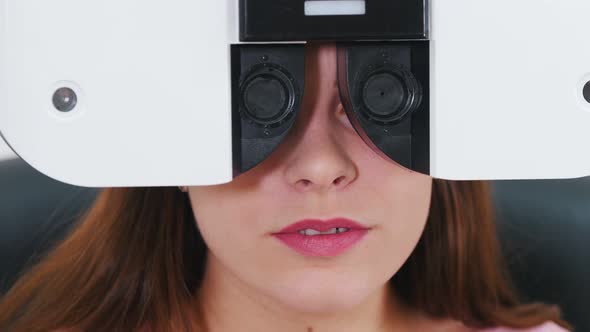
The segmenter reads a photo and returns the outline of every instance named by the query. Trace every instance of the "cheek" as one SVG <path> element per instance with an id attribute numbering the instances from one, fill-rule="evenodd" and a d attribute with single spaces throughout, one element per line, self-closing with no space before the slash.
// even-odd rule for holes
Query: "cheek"
<path id="1" fill-rule="evenodd" d="M 376 219 L 381 221 L 381 227 L 378 238 L 375 242 L 375 257 L 385 266 L 389 266 L 394 273 L 406 260 L 411 254 L 422 235 L 428 216 L 430 208 L 432 184 L 432 178 L 421 174 L 415 174 L 407 175 L 383 182 L 380 186 L 383 199 L 373 207 L 379 212 Z"/>
<path id="2" fill-rule="evenodd" d="M 403 177 L 392 180 L 389 186 L 389 198 L 390 196 L 389 211 L 394 218 L 387 218 L 385 215 L 383 220 L 390 226 L 395 228 L 403 233 L 404 231 L 413 232 L 417 229 L 422 229 L 426 222 L 430 207 L 432 187 L 432 178 L 421 174 L 412 173 Z"/>
<path id="3" fill-rule="evenodd" d="M 198 228 L 208 247 L 217 254 L 222 255 L 231 251 L 241 253 L 251 245 L 256 230 L 261 228 L 255 224 L 260 217 L 259 209 L 253 195 L 248 195 L 238 190 L 225 189 L 221 186 L 212 187 L 192 188 L 190 196 L 192 208 Z"/>
<path id="4" fill-rule="evenodd" d="M 408 181 L 400 181 L 392 186 L 395 190 L 394 208 L 396 209 L 397 220 L 401 226 L 412 229 L 415 228 L 423 228 L 426 222 L 430 209 L 430 205 L 432 190 L 432 179 L 424 175 L 415 174 L 408 176 Z"/>

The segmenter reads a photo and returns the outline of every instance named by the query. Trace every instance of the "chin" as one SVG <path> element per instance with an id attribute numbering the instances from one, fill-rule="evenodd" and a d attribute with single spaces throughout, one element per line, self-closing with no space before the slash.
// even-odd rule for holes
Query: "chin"
<path id="1" fill-rule="evenodd" d="M 340 284 L 337 282 L 324 281 L 313 284 L 292 285 L 289 287 L 281 287 L 276 290 L 275 296 L 280 302 L 298 312 L 324 314 L 351 310 L 358 306 L 370 296 L 372 291 L 362 286 L 362 282 L 357 282 L 345 284 Z"/>

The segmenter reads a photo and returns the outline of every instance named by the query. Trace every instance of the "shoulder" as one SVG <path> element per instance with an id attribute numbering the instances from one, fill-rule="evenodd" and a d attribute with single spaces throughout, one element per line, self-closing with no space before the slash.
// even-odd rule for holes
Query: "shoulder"
<path id="1" fill-rule="evenodd" d="M 548 321 L 542 324 L 531 328 L 523 329 L 518 329 L 506 327 L 498 327 L 479 330 L 479 332 L 567 332 L 569 331 L 558 325 L 552 321 Z"/>

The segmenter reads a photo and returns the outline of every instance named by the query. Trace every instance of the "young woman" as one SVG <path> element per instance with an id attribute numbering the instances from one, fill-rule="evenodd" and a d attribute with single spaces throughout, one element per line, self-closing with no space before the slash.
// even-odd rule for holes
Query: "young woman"
<path id="1" fill-rule="evenodd" d="M 521 303 L 504 266 L 494 223 L 488 183 L 443 181 L 410 171 L 377 155 L 356 132 L 343 111 L 336 83 L 336 47 L 332 44 L 308 44 L 306 52 L 306 90 L 301 112 L 287 139 L 263 163 L 226 184 L 185 188 L 127 188 L 104 190 L 86 216 L 58 246 L 24 275 L 0 301 L 0 331 L 254 331 L 258 332 L 391 331 L 515 331 L 562 332 L 572 328 L 560 318 L 560 308 L 539 303 Z M 322 225 L 329 234 L 317 234 Z M 308 224 L 296 223 L 306 219 L 314 219 Z"/>

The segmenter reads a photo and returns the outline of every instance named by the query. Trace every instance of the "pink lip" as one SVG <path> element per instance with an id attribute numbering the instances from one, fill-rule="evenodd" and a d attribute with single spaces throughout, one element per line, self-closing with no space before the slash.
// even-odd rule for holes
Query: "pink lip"
<path id="1" fill-rule="evenodd" d="M 341 218 L 325 221 L 308 219 L 298 222 L 286 227 L 277 233 L 271 234 L 291 248 L 302 254 L 309 256 L 336 256 L 346 251 L 363 238 L 368 232 L 370 228 L 352 220 Z M 342 233 L 307 236 L 299 233 L 300 230 L 311 229 L 322 232 L 325 232 L 337 227 L 342 227 L 350 229 Z"/>

